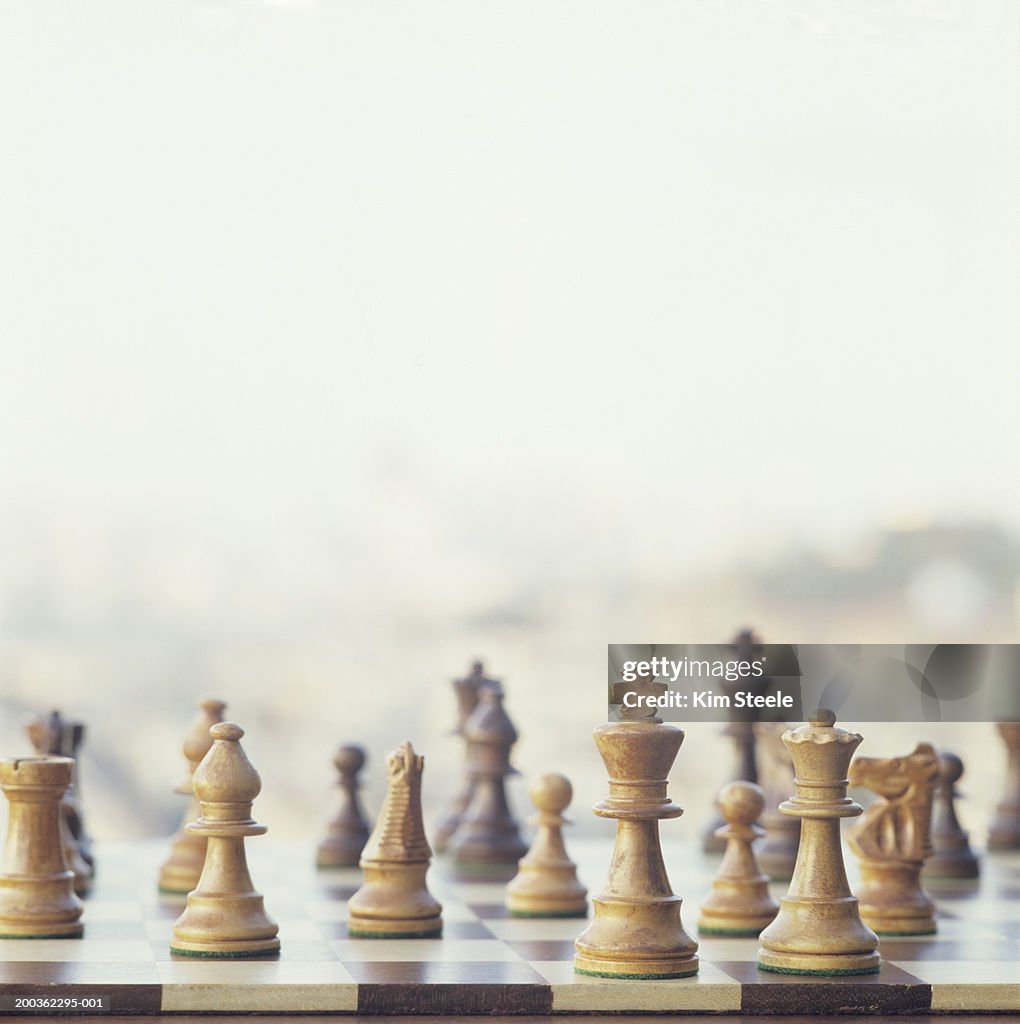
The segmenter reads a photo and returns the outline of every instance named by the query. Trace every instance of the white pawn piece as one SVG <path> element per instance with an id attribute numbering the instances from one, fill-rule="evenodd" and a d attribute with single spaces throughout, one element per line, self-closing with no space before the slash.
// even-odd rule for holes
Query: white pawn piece
<path id="1" fill-rule="evenodd" d="M 576 866 L 566 853 L 561 827 L 568 822 L 562 814 L 572 799 L 572 788 L 568 779 L 560 773 L 549 773 L 536 778 L 531 784 L 528 794 L 539 812 L 528 821 L 537 827 L 536 836 L 528 852 L 519 862 L 518 873 L 507 886 L 506 905 L 514 917 L 584 917 L 587 913 L 586 890 L 576 877 Z"/>
<path id="2" fill-rule="evenodd" d="M 752 847 L 754 841 L 764 835 L 764 829 L 755 824 L 764 807 L 765 799 L 761 788 L 750 782 L 736 781 L 725 785 L 718 796 L 718 805 L 727 824 L 718 830 L 719 836 L 727 843 L 722 862 L 713 880 L 710 893 L 702 904 L 698 928 L 700 934 L 755 937 L 776 917 L 779 907 L 768 893 L 768 878 L 759 868 Z"/>
<path id="3" fill-rule="evenodd" d="M 406 742 L 387 759 L 388 788 L 375 828 L 361 858 L 364 883 L 348 903 L 348 935 L 366 938 L 415 938 L 437 936 L 442 932 L 441 906 L 427 890 L 426 877 L 431 857 L 431 849 L 425 836 L 422 817 L 421 784 L 424 758 L 416 755 L 410 743 Z"/>
<path id="4" fill-rule="evenodd" d="M 247 866 L 244 838 L 265 833 L 268 829 L 251 818 L 251 805 L 261 789 L 261 779 L 239 744 L 245 730 L 235 723 L 223 722 L 210 728 L 213 745 L 192 776 L 195 794 L 201 803 L 202 815 L 186 829 L 207 839 L 205 862 L 197 888 L 189 894 L 186 909 L 174 925 L 170 951 L 190 956 L 219 958 L 273 953 L 280 949 L 277 925 L 264 910 L 263 897 L 254 889 Z"/>

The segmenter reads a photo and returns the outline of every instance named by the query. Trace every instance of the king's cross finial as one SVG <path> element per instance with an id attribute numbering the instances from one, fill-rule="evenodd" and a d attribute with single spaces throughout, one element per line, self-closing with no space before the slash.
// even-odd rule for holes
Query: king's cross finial
<path id="1" fill-rule="evenodd" d="M 624 720 L 638 720 L 661 721 L 657 715 L 656 705 L 649 706 L 639 698 L 651 696 L 662 696 L 667 690 L 667 685 L 654 678 L 640 678 L 630 682 L 617 682 L 610 685 L 609 705 L 620 707 L 620 717 Z M 627 694 L 635 694 L 628 703 L 624 700 Z M 637 706 L 628 706 L 629 703 Z"/>

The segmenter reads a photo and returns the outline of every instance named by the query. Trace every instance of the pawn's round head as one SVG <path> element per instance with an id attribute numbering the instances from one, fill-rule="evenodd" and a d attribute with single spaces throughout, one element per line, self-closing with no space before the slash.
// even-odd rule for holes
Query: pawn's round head
<path id="1" fill-rule="evenodd" d="M 955 784 L 961 777 L 963 773 L 963 763 L 959 756 L 950 752 L 944 752 L 939 756 L 940 781 L 944 784 L 951 786 Z"/>
<path id="2" fill-rule="evenodd" d="M 563 775 L 559 773 L 546 773 L 534 779 L 531 783 L 529 789 L 529 794 L 533 803 L 540 811 L 556 813 L 561 813 L 569 804 L 572 798 L 572 787 L 570 781 Z"/>
<path id="3" fill-rule="evenodd" d="M 763 810 L 765 801 L 762 789 L 754 783 L 743 781 L 735 781 L 723 786 L 718 797 L 718 804 L 723 817 L 730 824 L 749 825 L 755 822 Z"/>
<path id="4" fill-rule="evenodd" d="M 334 756 L 333 763 L 338 771 L 347 774 L 354 774 L 362 769 L 366 760 L 366 753 L 363 747 L 355 744 L 346 744 L 339 747 Z"/>
<path id="5" fill-rule="evenodd" d="M 836 722 L 836 715 L 831 709 L 819 708 L 812 712 L 809 717 L 810 726 L 819 727 L 834 727 Z"/>

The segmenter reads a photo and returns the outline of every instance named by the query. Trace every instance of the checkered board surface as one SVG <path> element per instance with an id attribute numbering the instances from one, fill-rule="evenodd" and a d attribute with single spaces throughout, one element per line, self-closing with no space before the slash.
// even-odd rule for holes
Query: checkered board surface
<path id="1" fill-rule="evenodd" d="M 97 883 L 86 902 L 84 938 L 76 940 L 0 940 L 0 996 L 107 996 L 111 1013 L 210 1012 L 327 1012 L 377 1014 L 531 1014 L 604 1012 L 789 1013 L 1020 1012 L 1020 853 L 984 857 L 981 882 L 929 887 L 940 905 L 939 934 L 927 939 L 882 940 L 883 967 L 877 975 L 826 979 L 766 973 L 755 968 L 756 939 L 700 937 L 700 969 L 697 977 L 660 981 L 627 981 L 574 975 L 573 942 L 586 923 L 576 919 L 533 920 L 509 917 L 503 906 L 503 884 L 490 880 L 457 881 L 441 859 L 430 869 L 430 887 L 444 905 L 444 936 L 438 940 L 356 940 L 346 936 L 346 901 L 360 883 L 358 870 L 315 872 L 309 848 L 265 839 L 248 842 L 253 878 L 280 927 L 282 951 L 272 959 L 204 960 L 172 955 L 167 947 L 173 923 L 183 904 L 158 897 L 153 885 L 166 843 L 99 847 Z M 706 893 L 716 862 L 689 845 L 663 846 L 673 888 L 684 899 L 683 920 L 696 936 L 697 905 Z M 570 844 L 588 890 L 600 889 L 612 844 L 591 840 Z"/>

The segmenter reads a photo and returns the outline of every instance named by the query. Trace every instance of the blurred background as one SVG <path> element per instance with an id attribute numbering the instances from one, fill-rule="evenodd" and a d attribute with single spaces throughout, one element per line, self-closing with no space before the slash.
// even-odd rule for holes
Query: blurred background
<path id="1" fill-rule="evenodd" d="M 24 753 L 23 717 L 56 707 L 89 723 L 81 787 L 97 838 L 169 834 L 180 815 L 181 744 L 201 693 L 225 699 L 265 784 L 255 812 L 275 835 L 313 840 L 331 809 L 331 752 L 342 741 L 367 745 L 367 804 L 380 805 L 385 752 L 409 737 L 426 757 L 426 816 L 436 817 L 461 772 L 451 683 L 478 656 L 507 687 L 507 708 L 522 736 L 513 758 L 525 776 L 556 768 L 574 778 L 578 831 L 607 828 L 586 811 L 606 785 L 589 733 L 603 718 L 607 642 L 718 642 L 751 625 L 769 642 L 1017 641 L 1020 622 L 1020 480 L 1017 473 L 1020 298 L 1020 134 L 1017 0 L 577 2 L 228 0 L 13 0 L 0 11 L 0 736 L 4 754 Z M 865 726 L 865 754 L 903 753 L 925 737 L 966 759 L 964 824 L 980 835 L 1001 789 L 1004 750 L 989 725 L 910 727 Z M 692 727 L 674 770 L 674 796 L 689 812 L 674 828 L 700 829 L 732 756 L 714 726 Z M 518 779 L 510 797 L 523 815 L 526 790 Z"/>

